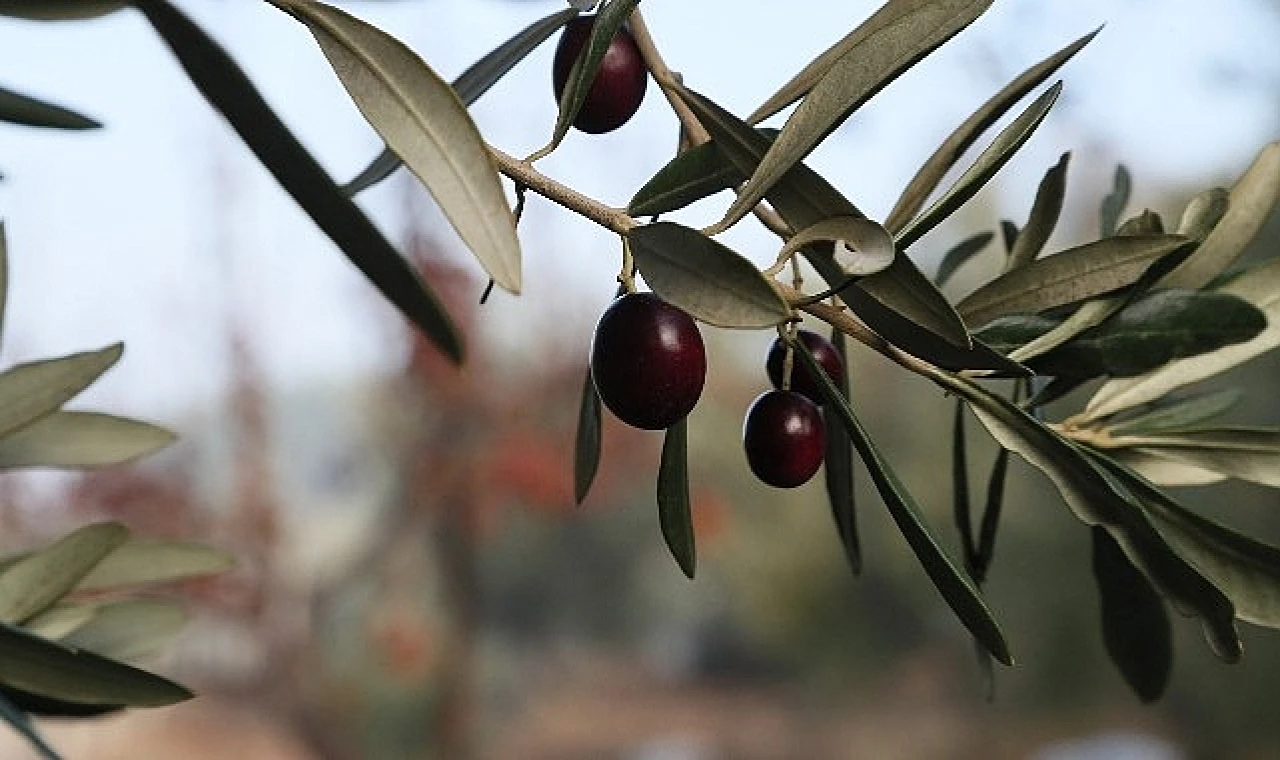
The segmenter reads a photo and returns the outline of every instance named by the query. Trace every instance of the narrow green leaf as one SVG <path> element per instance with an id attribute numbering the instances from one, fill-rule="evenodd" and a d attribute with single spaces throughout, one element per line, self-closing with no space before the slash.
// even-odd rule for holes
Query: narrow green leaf
<path id="1" fill-rule="evenodd" d="M 852 442 L 845 429 L 833 425 L 826 428 L 825 451 L 825 485 L 834 520 L 844 553 L 853 573 L 857 575 L 861 573 L 862 557 L 857 526 Z M 846 399 L 850 398 L 849 379 L 851 375 L 845 335 L 837 329 L 832 329 L 831 341 L 845 369 L 837 389 Z M 833 413 L 828 411 L 825 415 L 829 420 Z"/>
<path id="2" fill-rule="evenodd" d="M 1158 486 L 1193 486 L 1208 485 L 1221 482 L 1227 479 L 1226 475 L 1167 458 L 1159 452 L 1142 448 L 1108 449 L 1107 456 Z"/>
<path id="3" fill-rule="evenodd" d="M 80 718 L 95 717 L 124 710 L 127 705 L 117 704 L 87 704 L 54 699 L 6 686 L 0 684 L 0 695 L 16 708 L 37 717 Z"/>
<path id="4" fill-rule="evenodd" d="M 575 491 L 575 502 L 580 505 L 585 498 L 595 477 L 600 460 L 602 436 L 602 421 L 601 402 L 588 367 L 582 391 L 575 441 L 574 473 Z"/>
<path id="5" fill-rule="evenodd" d="M 188 622 L 188 616 L 181 603 L 170 600 L 152 599 L 132 599 L 98 605 L 93 619 L 61 640 L 64 645 L 89 651 L 114 660 L 126 661 L 152 654 L 172 642 Z"/>
<path id="6" fill-rule="evenodd" d="M 671 222 L 660 222 L 635 227 L 626 235 L 638 269 L 654 292 L 665 300 L 707 323 L 724 327 L 760 328 L 777 325 L 791 316 L 791 309 L 769 282 L 752 263 L 723 245 L 690 228 Z"/>
<path id="7" fill-rule="evenodd" d="M 965 403 L 960 399 L 956 399 L 953 416 L 952 437 L 952 463 L 953 515 L 960 538 L 966 569 L 970 576 L 974 578 L 977 565 L 977 546 L 973 533 L 969 488 L 967 457 L 967 446 L 965 437 L 964 418 Z"/>
<path id="8" fill-rule="evenodd" d="M 45 548 L 26 557 L 0 572 L 0 622 L 13 624 L 21 623 L 46 610 L 75 588 L 81 581 L 99 562 L 127 539 L 129 530 L 120 523 L 108 522 L 90 525 L 73 532 Z"/>
<path id="9" fill-rule="evenodd" d="M 1176 232 L 1192 239 L 1203 241 L 1224 217 L 1230 205 L 1230 192 L 1220 187 L 1213 187 L 1194 196 L 1184 210 Z"/>
<path id="10" fill-rule="evenodd" d="M 498 286 L 517 294 L 521 286 L 521 257 L 515 222 L 497 171 L 484 140 L 454 90 L 407 46 L 379 29 L 336 8 L 314 0 L 272 0 L 278 6 L 308 27 L 345 88 L 368 122 L 431 192 L 447 219 Z"/>
<path id="11" fill-rule="evenodd" d="M 225 552 L 199 543 L 168 541 L 145 542 L 131 541 L 119 546 L 98 563 L 76 586 L 76 591 L 96 591 L 148 584 L 164 583 L 214 575 L 230 570 L 235 564 L 234 558 Z"/>
<path id="12" fill-rule="evenodd" d="M 1232 388 L 1219 391 L 1199 394 L 1182 400 L 1162 403 L 1140 414 L 1108 427 L 1111 436 L 1141 435 L 1162 433 L 1183 432 L 1226 413 L 1237 404 L 1244 394 L 1240 389 Z"/>
<path id="13" fill-rule="evenodd" d="M 1036 314 L 1011 314 L 995 318 L 974 332 L 975 336 L 997 351 L 1008 354 L 1052 331 L 1060 323 L 1058 319 Z"/>
<path id="14" fill-rule="evenodd" d="M 1065 194 L 1070 151 L 1062 154 L 1058 162 L 1047 171 L 1039 186 L 1026 224 L 1022 229 L 1010 251 L 1006 263 L 1006 271 L 1020 268 L 1034 261 L 1040 254 L 1056 226 L 1060 215 Z"/>
<path id="15" fill-rule="evenodd" d="M 125 463 L 143 457 L 172 443 L 177 438 L 171 432 L 144 422 L 98 413 L 59 410 L 45 416 L 28 426 L 0 439 L 0 469 L 26 467 L 91 468 Z"/>
<path id="16" fill-rule="evenodd" d="M 1267 327 L 1252 339 L 1243 343 L 1227 346 L 1211 353 L 1179 360 L 1137 377 L 1114 379 L 1102 385 L 1087 404 L 1082 421 L 1098 419 L 1159 398 L 1176 389 L 1223 372 L 1280 345 L 1280 259 L 1273 259 L 1247 271 L 1212 291 L 1241 297 L 1263 311 L 1267 319 Z"/>
<path id="17" fill-rule="evenodd" d="M 1049 352 L 1101 323 L 1120 309 L 1124 303 L 1124 299 L 1118 296 L 1100 298 L 1084 302 L 1067 318 L 1059 322 L 1049 330 L 1011 351 L 1008 355 L 1010 359 L 1026 363 Z M 994 320 L 992 324 L 1007 318 L 1002 317 Z"/>
<path id="18" fill-rule="evenodd" d="M 52 413 L 89 386 L 118 361 L 123 352 L 123 344 L 117 343 L 100 350 L 69 355 L 64 357 L 21 364 L 0 373 L 0 437 L 6 436 Z"/>
<path id="19" fill-rule="evenodd" d="M 1165 276 L 1159 283 L 1161 287 L 1201 288 L 1211 281 L 1237 259 L 1258 234 L 1280 201 L 1280 141 L 1265 145 L 1250 166 L 1230 191 L 1228 208 L 1194 253 L 1176 269 Z"/>
<path id="20" fill-rule="evenodd" d="M 899 245 L 905 249 L 952 214 L 977 193 L 1013 156 L 1025 144 L 1047 115 L 1062 90 L 1062 82 L 1058 81 L 1039 97 L 993 140 L 991 144 L 938 200 L 895 235 Z"/>
<path id="21" fill-rule="evenodd" d="M 895 234 L 900 233 L 921 208 L 949 170 L 980 136 L 1032 90 L 1042 84 L 1101 31 L 1100 27 L 1021 73 L 970 115 L 935 151 L 920 168 L 904 190 L 885 220 L 885 227 Z"/>
<path id="22" fill-rule="evenodd" d="M 1141 447 L 1146 451 L 1171 460 L 1269 486 L 1280 486 L 1280 430 L 1260 428 L 1226 428 L 1190 429 L 1174 432 L 1112 435 L 1107 445 L 1118 447 Z"/>
<path id="23" fill-rule="evenodd" d="M 169 705 L 192 698 L 192 693 L 180 685 L 156 675 L 83 650 L 78 650 L 46 640 L 7 624 L 0 624 L 0 684 L 34 695 L 83 705 L 152 707 Z"/>
<path id="24" fill-rule="evenodd" d="M 955 272 L 965 263 L 988 246 L 994 237 L 993 232 L 983 231 L 963 240 L 955 245 L 944 255 L 934 278 L 934 282 L 939 288 L 943 287 Z"/>
<path id="25" fill-rule="evenodd" d="M 450 358 L 459 363 L 464 353 L 461 338 L 434 294 L 360 209 L 342 193 L 332 179 L 281 122 L 234 60 L 211 38 L 167 0 L 136 0 L 135 4 L 169 46 L 201 94 L 219 111 L 269 172 L 374 286 Z"/>
<path id="26" fill-rule="evenodd" d="M 940 594 L 966 627 L 998 661 L 1006 665 L 1013 665 L 1013 660 L 1003 633 L 976 588 L 952 563 L 925 526 L 921 510 L 861 425 L 850 407 L 800 340 L 792 342 L 797 354 L 813 377 L 819 380 L 829 408 L 835 410 L 863 461 L 892 518 Z"/>
<path id="27" fill-rule="evenodd" d="M 30 20 L 53 21 L 91 19 L 114 12 L 128 4 L 128 0 L 0 0 L 0 15 Z"/>
<path id="28" fill-rule="evenodd" d="M 1100 237 L 1106 238 L 1114 235 L 1117 229 L 1121 215 L 1128 204 L 1131 192 L 1131 175 L 1125 164 L 1118 164 L 1114 174 L 1112 191 L 1103 200 L 1100 207 Z"/>
<path id="29" fill-rule="evenodd" d="M 599 7 L 596 14 L 591 36 L 571 70 L 560 99 L 557 118 L 549 144 L 534 155 L 544 155 L 555 149 L 563 140 L 585 101 L 603 61 L 605 54 L 618 30 L 622 27 L 640 0 L 606 0 Z"/>
<path id="30" fill-rule="evenodd" d="M 1062 399 L 1089 380 L 1085 378 L 1060 376 L 1054 378 L 1035 393 L 1025 402 L 1024 408 L 1031 410 L 1032 414 L 1042 419 L 1042 407 L 1046 405 Z"/>
<path id="31" fill-rule="evenodd" d="M 960 301 L 956 308 L 968 323 L 982 325 L 1000 316 L 1017 313 L 1032 313 L 1098 296 L 1133 284 L 1158 259 L 1177 252 L 1190 244 L 1187 239 L 1174 235 L 1108 238 L 1075 247 L 999 276 Z"/>
<path id="32" fill-rule="evenodd" d="M 1016 242 L 1019 232 L 1019 228 L 1013 221 L 1006 219 L 1002 219 L 1000 223 L 1000 227 L 1002 239 L 1006 254 L 1011 253 Z"/>
<path id="33" fill-rule="evenodd" d="M 17 707 L 7 696 L 0 692 L 0 717 L 29 742 L 43 760 L 61 760 L 60 755 L 45 741 L 36 728 L 30 716 Z"/>
<path id="34" fill-rule="evenodd" d="M 1110 657 L 1131 688 L 1143 702 L 1154 702 L 1164 693 L 1172 667 L 1172 629 L 1163 601 L 1141 572 L 1131 564 L 1121 549 L 1104 529 L 1095 527 L 1092 531 L 1092 564 L 1099 595 L 1104 640 Z"/>
<path id="35" fill-rule="evenodd" d="M 665 434 L 657 483 L 657 499 L 660 529 L 667 546 L 683 573 L 690 579 L 694 578 L 696 566 L 695 538 L 692 525 L 687 462 L 687 417 L 668 429 Z"/>
<path id="36" fill-rule="evenodd" d="M 1134 503 L 1134 497 L 1092 465 L 1078 449 L 1020 409 L 969 380 L 941 371 L 929 373 L 934 382 L 968 400 L 975 414 L 1002 447 L 1009 449 L 1045 474 L 1059 491 L 1074 515 L 1087 525 L 1105 527 L 1130 559 L 1165 597 L 1200 617 L 1213 652 L 1227 661 L 1237 661 L 1242 649 L 1234 624 L 1235 613 L 1230 599 L 1165 541 L 1142 509 Z"/>
<path id="37" fill-rule="evenodd" d="M 79 603 L 58 603 L 23 623 L 22 627 L 30 632 L 48 639 L 61 639 L 88 623 L 96 613 L 96 605 Z"/>
<path id="38" fill-rule="evenodd" d="M 73 130 L 97 129 L 103 126 L 99 122 L 69 109 L 0 87 L 0 121 L 29 126 Z"/>
<path id="39" fill-rule="evenodd" d="M 1009 459 L 1009 450 L 1000 448 L 994 461 L 988 480 L 986 497 L 977 546 L 975 568 L 977 572 L 975 579 L 980 583 L 985 582 L 994 557 L 995 544 L 1004 500 L 1006 478 Z"/>
<path id="40" fill-rule="evenodd" d="M 467 106 L 472 105 L 518 63 L 570 20 L 578 15 L 578 10 L 570 8 L 549 15 L 531 24 L 477 61 L 454 80 L 451 85 L 460 101 Z M 400 158 L 387 146 L 363 171 L 342 187 L 342 192 L 349 198 L 380 182 L 402 165 Z"/>
<path id="41" fill-rule="evenodd" d="M 628 205 L 628 213 L 634 217 L 650 216 L 674 211 L 746 181 L 746 175 L 727 159 L 714 141 L 690 148 L 679 154 L 661 169 L 635 193 Z"/>
<path id="42" fill-rule="evenodd" d="M 863 25 L 864 34 L 856 32 L 838 44 L 840 54 L 820 76 L 797 107 L 723 219 L 715 227 L 724 230 L 739 220 L 764 198 L 771 187 L 864 103 L 906 70 L 971 23 L 991 5 L 991 0 L 892 0 Z"/>

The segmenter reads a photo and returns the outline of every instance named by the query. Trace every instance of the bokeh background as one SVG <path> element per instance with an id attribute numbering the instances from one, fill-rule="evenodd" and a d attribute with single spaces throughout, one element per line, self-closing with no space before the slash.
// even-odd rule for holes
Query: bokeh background
<path id="1" fill-rule="evenodd" d="M 16 549 L 103 515 L 123 518 L 141 535 L 197 537 L 234 550 L 242 565 L 229 577 L 188 587 L 197 620 L 178 648 L 153 664 L 200 689 L 202 699 L 171 709 L 47 726 L 51 739 L 72 758 L 607 758 L 669 760 L 820 758 L 1271 758 L 1280 756 L 1280 634 L 1248 628 L 1242 665 L 1216 663 L 1189 621 L 1178 621 L 1174 682 L 1159 705 L 1141 706 L 1110 667 L 1101 643 L 1085 531 L 1039 477 L 1015 463 L 989 595 L 1020 662 L 997 673 L 995 701 L 987 702 L 968 638 L 926 580 L 863 477 L 858 485 L 867 570 L 853 579 L 841 554 L 819 481 L 788 493 L 752 481 L 737 443 L 743 410 L 762 387 L 767 334 L 704 329 L 713 369 L 690 430 L 699 578 L 685 581 L 661 544 L 652 496 L 660 437 L 607 424 L 601 477 L 583 507 L 572 506 L 571 444 L 591 328 L 613 292 L 620 245 L 611 235 L 532 195 L 523 222 L 526 292 L 478 304 L 482 277 L 421 186 L 401 171 L 359 201 L 444 295 L 469 338 L 470 362 L 459 371 L 432 354 L 305 218 L 198 95 L 140 16 L 128 10 L 89 23 L 0 22 L 3 84 L 77 108 L 107 125 L 79 135 L 0 126 L 0 208 L 10 241 L 10 290 L 1 358 L 7 363 L 126 341 L 126 358 L 82 403 L 158 422 L 182 434 L 178 446 L 135 467 L 81 475 L 3 475 L 0 543 Z M 1232 182 L 1262 144 L 1280 136 L 1280 5 L 1272 0 L 1083 0 L 1071 3 L 1000 0 L 984 18 L 876 97 L 817 151 L 809 162 L 873 217 L 885 213 L 919 163 L 977 105 L 1025 67 L 1104 22 L 1104 32 L 1062 71 L 1067 90 L 1038 134 L 985 191 L 911 251 L 926 272 L 958 237 L 1026 216 L 1042 172 L 1072 150 L 1068 200 L 1051 252 L 1097 236 L 1097 206 L 1121 160 L 1136 178 L 1131 214 L 1149 207 L 1174 218 L 1195 191 Z M 874 2 L 649 2 L 645 16 L 665 56 L 690 85 L 742 115 L 874 9 Z M 180 4 L 236 56 L 276 109 L 339 181 L 355 175 L 380 149 L 304 29 L 269 5 L 241 0 L 186 0 Z M 950 402 L 866 352 L 855 353 L 855 404 L 954 555 L 947 448 Z M 341 5 L 403 38 L 448 79 L 532 20 L 563 7 L 555 0 L 372 0 Z M 597 138 L 574 133 L 540 168 L 598 198 L 620 206 L 675 150 L 675 123 L 653 87 L 640 114 L 621 131 Z M 548 42 L 473 107 L 484 136 L 511 154 L 526 155 L 546 141 L 554 116 Z M 1186 489 L 1185 500 L 1256 534 L 1280 541 L 1276 495 L 1254 486 Z M 1221 380 L 1252 389 L 1240 420 L 1277 420 L 1276 359 L 1264 357 Z M 778 244 L 748 220 L 723 240 L 763 265 Z M 957 297 L 999 270 L 994 253 L 965 267 L 947 292 Z M 984 479 L 994 448 L 973 430 L 972 476 Z M 719 218 L 723 195 L 679 215 L 693 225 Z M 1274 255 L 1280 232 L 1274 219 L 1251 257 Z M 25 757 L 21 742 L 0 736 L 3 757 Z"/>

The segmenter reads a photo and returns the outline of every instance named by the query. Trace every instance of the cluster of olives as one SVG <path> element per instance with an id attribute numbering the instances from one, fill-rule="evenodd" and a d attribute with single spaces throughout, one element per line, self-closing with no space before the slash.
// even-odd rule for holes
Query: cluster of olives
<path id="1" fill-rule="evenodd" d="M 696 323 L 689 315 L 651 293 L 629 293 L 615 300 L 601 316 L 592 339 L 590 365 L 596 390 L 606 407 L 623 422 L 642 429 L 661 430 L 676 424 L 692 411 L 704 387 L 707 364 L 704 345 Z M 781 489 L 799 486 L 811 479 L 823 462 L 825 451 L 825 425 L 820 407 L 823 397 L 820 383 L 796 360 L 788 378 L 786 364 L 787 344 L 779 338 L 771 348 L 765 367 L 775 388 L 760 395 L 750 406 L 743 427 L 743 442 L 750 469 L 761 481 Z M 797 334 L 834 383 L 843 379 L 843 363 L 831 343 L 815 333 L 802 330 Z"/>

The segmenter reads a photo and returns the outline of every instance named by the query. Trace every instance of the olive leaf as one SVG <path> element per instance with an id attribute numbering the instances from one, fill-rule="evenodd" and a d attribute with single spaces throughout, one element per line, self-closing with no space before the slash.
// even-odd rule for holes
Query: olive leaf
<path id="1" fill-rule="evenodd" d="M 102 126 L 100 122 L 61 106 L 43 101 L 5 88 L 0 87 L 0 121 L 30 126 L 74 130 L 96 129 Z"/>
<path id="2" fill-rule="evenodd" d="M 998 134 L 991 144 L 938 200 L 895 235 L 899 246 L 905 249 L 952 214 L 977 193 L 1013 156 L 1025 143 L 1043 121 L 1062 90 L 1062 82 L 1058 81 L 1032 103 L 1008 126 Z"/>
<path id="3" fill-rule="evenodd" d="M 828 408 L 834 410 L 863 461 L 892 518 L 934 585 L 959 619 L 988 652 L 1003 664 L 1012 665 L 1013 659 L 1002 631 L 974 585 L 955 567 L 927 529 L 920 508 L 863 428 L 849 405 L 802 341 L 792 339 L 791 344 L 811 375 L 819 381 Z"/>
<path id="4" fill-rule="evenodd" d="M 898 234 L 921 209 L 930 194 L 934 191 L 945 175 L 974 142 L 1029 92 L 1044 82 L 1086 45 L 1101 31 L 1099 27 L 1021 73 L 975 111 L 939 146 L 914 175 L 885 219 L 884 224 L 893 233 Z"/>
<path id="5" fill-rule="evenodd" d="M 43 760 L 61 760 L 61 756 L 50 746 L 37 730 L 31 717 L 16 705 L 0 691 L 0 717 L 29 742 Z"/>
<path id="6" fill-rule="evenodd" d="M 233 59 L 209 36 L 167 0 L 136 0 L 134 4 L 163 38 L 201 94 L 220 112 L 268 171 L 371 283 L 450 358 L 460 363 L 463 353 L 461 337 L 433 293 L 363 212 L 341 192 L 332 179 L 283 124 Z"/>
<path id="7" fill-rule="evenodd" d="M 111 13 L 122 8 L 128 4 L 128 0 L 0 0 L 0 15 L 32 20 L 53 21 L 90 19 Z"/>
<path id="8" fill-rule="evenodd" d="M 1002 219 L 1000 223 L 1000 228 L 1003 245 L 1007 256 L 1013 249 L 1019 233 L 1019 228 L 1013 221 L 1006 219 Z"/>
<path id="9" fill-rule="evenodd" d="M 0 439 L 0 469 L 26 467 L 92 468 L 129 462 L 154 452 L 172 443 L 176 438 L 173 433 L 145 422 L 98 413 L 59 410 L 45 416 L 33 423 Z"/>
<path id="10" fill-rule="evenodd" d="M 1105 530 L 1095 527 L 1092 531 L 1092 561 L 1094 577 L 1098 588 L 1104 640 L 1109 655 L 1131 688 L 1143 702 L 1153 702 L 1161 696 L 1166 688 L 1172 667 L 1173 650 L 1171 625 L 1162 599 L 1141 572 L 1133 566 L 1120 548 Z"/>
<path id="11" fill-rule="evenodd" d="M 86 575 L 106 556 L 128 538 L 128 530 L 120 523 L 108 522 L 86 526 L 0 571 L 0 622 L 13 624 L 23 622 L 49 608 L 77 586 Z"/>
<path id="12" fill-rule="evenodd" d="M 1120 289 L 1134 283 L 1154 262 L 1191 244 L 1186 238 L 1174 235 L 1107 238 L 1072 248 L 1002 275 L 984 285 L 959 302 L 956 308 L 966 321 L 980 325 L 1007 314 L 1033 312 L 1072 303 Z"/>
<path id="13" fill-rule="evenodd" d="M 650 287 L 664 300 L 682 309 L 699 320 L 722 327 L 760 328 L 776 325 L 791 317 L 791 309 L 765 277 L 747 260 L 723 245 L 690 228 L 671 222 L 660 222 L 635 227 L 626 234 L 637 267 Z"/>
<path id="14" fill-rule="evenodd" d="M 61 639 L 88 623 L 96 613 L 97 605 L 90 603 L 72 603 L 60 602 L 22 623 L 24 629 L 48 639 Z"/>
<path id="15" fill-rule="evenodd" d="M 722 220 L 713 227 L 717 230 L 725 230 L 746 214 L 767 195 L 768 190 L 859 107 L 902 73 L 971 23 L 991 5 L 991 0 L 891 0 L 854 34 L 838 43 L 839 53 L 804 96 Z"/>
<path id="16" fill-rule="evenodd" d="M 1009 449 L 1000 448 L 994 460 L 988 480 L 986 500 L 980 526 L 976 553 L 975 572 L 975 580 L 980 583 L 985 582 L 994 557 L 995 543 L 1004 501 L 1006 478 L 1009 459 Z"/>
<path id="17" fill-rule="evenodd" d="M 236 566 L 234 558 L 226 552 L 198 543 L 174 541 L 130 541 L 116 547 L 91 569 L 74 588 L 78 591 L 97 591 L 149 584 L 165 583 L 220 574 Z"/>
<path id="18" fill-rule="evenodd" d="M 1230 206 L 1230 192 L 1220 187 L 1212 187 L 1194 196 L 1184 209 L 1177 228 L 1177 233 L 1202 242 L 1222 219 Z"/>
<path id="19" fill-rule="evenodd" d="M 1248 270 L 1213 291 L 1242 298 L 1257 307 L 1266 315 L 1267 327 L 1249 341 L 1224 347 L 1210 353 L 1179 360 L 1134 378 L 1118 378 L 1103 384 L 1086 405 L 1081 421 L 1098 419 L 1159 398 L 1176 389 L 1223 372 L 1280 345 L 1280 259 L 1274 259 Z"/>
<path id="20" fill-rule="evenodd" d="M 1207 485 L 1221 482 L 1227 479 L 1226 475 L 1182 462 L 1175 461 L 1160 455 L 1160 452 L 1147 450 L 1140 448 L 1113 449 L 1106 452 L 1108 457 L 1130 469 L 1152 483 L 1163 486 L 1190 486 Z"/>
<path id="21" fill-rule="evenodd" d="M 675 211 L 697 201 L 738 185 L 746 180 L 746 175 L 725 157 L 715 142 L 711 141 L 691 148 L 679 154 L 664 166 L 643 186 L 637 191 L 628 204 L 627 211 L 633 217 L 650 216 Z"/>
<path id="22" fill-rule="evenodd" d="M 1218 428 L 1187 429 L 1161 433 L 1140 433 L 1112 434 L 1107 442 L 1108 447 L 1141 447 L 1144 452 L 1201 469 L 1270 486 L 1280 486 L 1280 429 L 1226 427 Z"/>
<path id="23" fill-rule="evenodd" d="M 1143 212 L 1124 221 L 1115 231 L 1115 236 L 1127 237 L 1156 235 L 1165 233 L 1163 222 L 1159 214 L 1145 208 Z"/>
<path id="24" fill-rule="evenodd" d="M 1131 175 L 1127 167 L 1123 164 L 1117 164 L 1114 174 L 1112 191 L 1103 200 L 1100 206 L 1100 237 L 1109 237 L 1115 234 L 1122 213 L 1129 201 L 1131 190 Z"/>
<path id="25" fill-rule="evenodd" d="M 799 231 L 789 239 L 778 254 L 779 260 L 811 245 L 822 242 L 835 243 L 833 256 L 836 264 L 846 275 L 861 277 L 882 271 L 891 265 L 896 252 L 893 239 L 880 224 L 865 218 L 853 216 L 843 216 L 824 219 Z"/>
<path id="26" fill-rule="evenodd" d="M 971 510 L 969 487 L 967 447 L 965 434 L 964 415 L 965 403 L 960 399 L 956 399 L 953 411 L 951 477 L 953 496 L 953 516 L 960 538 L 965 567 L 971 578 L 975 576 L 975 571 L 977 564 L 977 543 L 974 537 Z"/>
<path id="27" fill-rule="evenodd" d="M 0 219 L 0 342 L 3 337 L 7 307 L 9 263 L 8 257 L 7 233 L 4 221 Z"/>
<path id="28" fill-rule="evenodd" d="M 961 266 L 988 246 L 994 237 L 992 232 L 987 231 L 974 234 L 956 244 L 944 254 L 934 279 L 935 284 L 941 288 Z"/>
<path id="29" fill-rule="evenodd" d="M 584 500 L 596 475 L 600 459 L 602 435 L 602 416 L 601 401 L 588 367 L 582 390 L 575 442 L 574 469 L 575 502 L 580 505 Z"/>
<path id="30" fill-rule="evenodd" d="M 863 564 L 857 525 L 854 480 L 853 447 L 849 435 L 843 428 L 832 425 L 825 429 L 824 479 L 829 502 L 840 542 L 854 575 L 860 574 Z M 850 376 L 849 359 L 845 335 L 839 329 L 832 329 L 831 342 L 842 364 L 844 371 L 836 388 L 845 399 L 850 398 Z M 824 416 L 829 420 L 834 413 L 827 412 Z"/>
<path id="31" fill-rule="evenodd" d="M 660 529 L 667 546 L 683 573 L 690 579 L 694 578 L 696 567 L 695 537 L 692 524 L 687 461 L 687 416 L 666 430 L 662 450 L 657 485 L 657 499 Z"/>
<path id="32" fill-rule="evenodd" d="M 123 352 L 123 344 L 117 343 L 96 351 L 78 353 L 58 358 L 21 364 L 0 373 L 0 438 L 13 433 L 52 413 L 89 386 L 118 361 Z"/>
<path id="33" fill-rule="evenodd" d="M 1229 204 L 1221 219 L 1205 237 L 1195 252 L 1178 267 L 1166 275 L 1158 284 L 1162 287 L 1198 288 L 1207 284 L 1234 262 L 1257 235 L 1280 200 L 1280 141 L 1265 145 L 1250 166 L 1230 191 Z"/>
<path id="34" fill-rule="evenodd" d="M 129 599 L 96 605 L 93 619 L 61 639 L 60 643 L 78 649 L 87 650 L 115 660 L 131 660 L 153 653 L 171 642 L 187 624 L 188 616 L 182 604 L 171 600 L 155 599 Z"/>
<path id="35" fill-rule="evenodd" d="M 1046 172 L 1039 186 L 1026 224 L 1020 232 L 1006 259 L 1005 271 L 1017 269 L 1037 259 L 1055 228 L 1061 212 L 1065 193 L 1070 151 L 1062 154 L 1058 162 Z"/>
<path id="36" fill-rule="evenodd" d="M 379 29 L 336 8 L 314 0 L 273 0 L 274 4 L 307 26 L 362 115 L 417 177 L 427 186 L 448 220 L 490 276 L 502 288 L 517 294 L 521 286 L 521 258 L 514 220 L 497 171 L 483 138 L 453 89 L 407 46 Z"/>
<path id="37" fill-rule="evenodd" d="M 1128 418 L 1121 422 L 1108 426 L 1107 431 L 1112 437 L 1121 436 L 1181 432 L 1195 428 L 1199 424 L 1213 419 L 1229 411 L 1239 402 L 1243 394 L 1240 389 L 1232 388 L 1213 392 L 1198 394 L 1188 398 L 1160 403 L 1140 414 Z"/>
<path id="38" fill-rule="evenodd" d="M 575 9 L 570 8 L 549 15 L 531 24 L 477 61 L 454 80 L 451 85 L 460 101 L 467 106 L 472 105 L 518 63 L 570 20 L 579 14 Z M 387 146 L 383 151 L 351 181 L 342 186 L 342 192 L 348 197 L 352 197 L 386 178 L 403 164 L 398 155 Z"/>

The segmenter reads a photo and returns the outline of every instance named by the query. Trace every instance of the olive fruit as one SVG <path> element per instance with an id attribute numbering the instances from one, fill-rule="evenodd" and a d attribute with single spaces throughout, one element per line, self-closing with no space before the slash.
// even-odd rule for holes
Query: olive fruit
<path id="1" fill-rule="evenodd" d="M 648 71 L 634 38 L 624 24 L 617 32 L 607 48 L 599 68 L 573 124 L 580 131 L 595 134 L 609 132 L 625 124 L 639 109 L 647 88 Z M 562 98 L 572 68 L 589 41 L 596 16 L 578 16 L 568 22 L 563 31 L 556 49 L 553 62 L 553 84 L 557 102 Z"/>
<path id="2" fill-rule="evenodd" d="M 823 462 L 825 451 L 825 426 L 821 412 L 817 405 L 798 392 L 774 389 L 763 393 L 752 404 L 747 413 L 743 430 L 743 442 L 750 469 L 763 483 L 780 488 L 792 488 L 803 484 L 813 477 Z"/>
<path id="3" fill-rule="evenodd" d="M 615 416 L 633 427 L 652 430 L 667 428 L 685 417 L 695 406 L 703 389 L 706 371 L 706 355 L 701 335 L 692 317 L 651 293 L 629 293 L 615 300 L 601 316 L 593 336 L 590 361 L 592 375 L 599 397 Z"/>
<path id="4" fill-rule="evenodd" d="M 831 342 L 819 334 L 806 330 L 798 330 L 798 338 L 807 347 L 834 385 L 839 387 L 844 377 L 844 365 L 839 354 Z M 819 380 L 812 375 L 799 356 L 793 359 L 790 388 L 808 398 L 816 404 L 821 404 L 826 401 Z M 772 345 L 766 360 L 767 373 L 774 387 L 779 389 L 783 387 L 783 371 L 787 344 L 779 337 Z"/>

